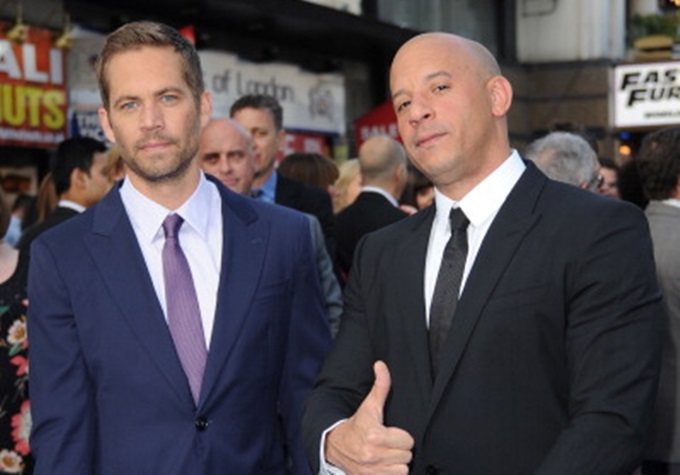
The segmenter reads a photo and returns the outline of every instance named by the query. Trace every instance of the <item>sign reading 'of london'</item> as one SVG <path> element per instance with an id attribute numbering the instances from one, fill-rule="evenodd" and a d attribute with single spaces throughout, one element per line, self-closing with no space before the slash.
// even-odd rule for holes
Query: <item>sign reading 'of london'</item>
<path id="1" fill-rule="evenodd" d="M 630 64 L 617 66 L 614 70 L 614 126 L 619 128 L 628 127 L 659 126 L 680 124 L 680 62 Z"/>
<path id="2" fill-rule="evenodd" d="M 243 94 L 268 94 L 277 98 L 284 111 L 284 128 L 345 135 L 345 93 L 343 76 L 338 74 L 320 74 L 308 73 L 295 66 L 280 63 L 258 64 L 240 60 L 236 55 L 214 51 L 199 51 L 206 89 L 213 94 L 213 117 L 228 117 L 231 104 Z"/>

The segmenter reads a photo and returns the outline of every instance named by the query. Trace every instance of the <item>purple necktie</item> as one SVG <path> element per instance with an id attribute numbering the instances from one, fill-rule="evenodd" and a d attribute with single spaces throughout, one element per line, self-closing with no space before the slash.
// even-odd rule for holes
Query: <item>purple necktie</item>
<path id="1" fill-rule="evenodd" d="M 168 324 L 179 358 L 189 382 L 194 401 L 198 403 L 203 375 L 207 357 L 207 352 L 198 302 L 191 272 L 186 258 L 179 243 L 178 234 L 184 220 L 178 214 L 172 214 L 167 216 L 162 225 L 165 235 L 165 242 L 162 253 Z"/>

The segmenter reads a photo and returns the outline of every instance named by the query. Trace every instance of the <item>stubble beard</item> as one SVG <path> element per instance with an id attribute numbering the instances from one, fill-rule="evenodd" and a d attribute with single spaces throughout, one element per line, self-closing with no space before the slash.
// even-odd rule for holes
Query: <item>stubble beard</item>
<path id="1" fill-rule="evenodd" d="M 171 167 L 160 167 L 146 166 L 140 163 L 139 159 L 133 158 L 126 162 L 126 166 L 129 167 L 130 171 L 141 178 L 144 181 L 155 184 L 174 181 L 183 177 L 186 173 L 196 153 L 197 147 L 193 150 L 184 150 L 179 152 L 174 159 Z M 150 157 L 151 161 L 162 160 L 161 156 L 157 158 Z"/>
<path id="2" fill-rule="evenodd" d="M 186 146 L 182 148 L 181 142 L 174 138 L 164 137 L 163 138 L 180 147 L 171 157 L 163 156 L 167 154 L 150 155 L 147 159 L 148 164 L 139 159 L 136 154 L 130 154 L 130 159 L 124 160 L 132 173 L 138 176 L 144 181 L 151 184 L 159 184 L 176 181 L 182 178 L 186 173 L 197 154 L 199 146 L 198 138 L 200 133 L 200 126 L 196 120 L 191 134 L 187 136 Z M 139 145 L 135 145 L 134 149 L 139 151 Z"/>

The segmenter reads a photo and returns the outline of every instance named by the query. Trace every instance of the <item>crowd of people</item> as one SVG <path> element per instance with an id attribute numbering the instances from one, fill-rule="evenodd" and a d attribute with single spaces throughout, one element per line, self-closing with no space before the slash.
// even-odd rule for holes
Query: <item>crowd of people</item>
<path id="1" fill-rule="evenodd" d="M 100 121 L 111 147 L 92 138 L 74 137 L 59 144 L 36 197 L 20 195 L 9 208 L 0 194 L 0 462 L 0 473 L 73 474 L 322 474 L 395 473 L 659 475 L 680 473 L 680 393 L 676 374 L 680 308 L 680 126 L 648 134 L 637 156 L 624 166 L 599 156 L 596 142 L 582 131 L 554 130 L 518 151 L 510 146 L 506 123 L 514 91 L 491 54 L 482 45 L 452 34 L 430 33 L 411 38 L 397 53 L 390 68 L 390 88 L 401 140 L 379 135 L 363 142 L 356 157 L 340 163 L 318 153 L 294 153 L 278 159 L 285 135 L 283 106 L 272 96 L 250 93 L 233 102 L 228 117 L 214 117 L 196 51 L 175 29 L 155 22 L 132 22 L 109 34 L 96 64 L 102 103 Z"/>

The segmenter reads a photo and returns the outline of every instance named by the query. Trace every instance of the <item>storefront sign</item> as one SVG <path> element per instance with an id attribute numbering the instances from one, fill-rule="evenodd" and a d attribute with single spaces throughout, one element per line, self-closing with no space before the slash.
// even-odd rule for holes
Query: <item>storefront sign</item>
<path id="1" fill-rule="evenodd" d="M 232 54 L 213 51 L 201 51 L 200 54 L 206 88 L 213 94 L 213 116 L 220 117 L 228 116 L 231 104 L 243 94 L 269 94 L 279 100 L 284 112 L 284 128 L 345 135 L 345 101 L 344 78 L 338 74 L 315 74 L 306 72 L 295 66 L 279 63 L 257 64 L 244 61 Z"/>
<path id="2" fill-rule="evenodd" d="M 391 101 L 387 101 L 365 114 L 355 121 L 355 127 L 356 135 L 355 139 L 357 148 L 365 141 L 369 138 L 379 135 L 388 135 L 400 141 L 395 113 Z"/>
<path id="3" fill-rule="evenodd" d="M 618 128 L 671 125 L 680 123 L 680 62 L 665 62 L 661 63 L 649 63 L 622 65 L 616 67 L 613 74 L 614 88 L 613 108 L 614 126 Z"/>
<path id="4" fill-rule="evenodd" d="M 320 135 L 310 134 L 305 134 L 293 132 L 286 132 L 285 137 L 285 143 L 283 149 L 279 154 L 279 160 L 291 153 L 298 152 L 315 153 L 330 156 L 331 154 L 326 137 Z"/>
<path id="5" fill-rule="evenodd" d="M 240 60 L 234 54 L 212 51 L 199 51 L 203 70 L 206 89 L 213 95 L 213 117 L 228 117 L 230 105 L 243 94 L 254 93 L 270 94 L 278 99 L 284 109 L 284 128 L 295 130 L 287 140 L 286 150 L 309 151 L 328 147 L 324 143 L 326 135 L 345 135 L 345 93 L 343 76 L 336 74 L 314 74 L 306 72 L 295 66 L 277 63 L 269 64 L 255 64 Z M 103 37 L 89 35 L 74 39 L 69 60 L 69 74 L 72 78 L 70 96 L 71 109 L 70 114 L 71 134 L 103 137 L 98 129 L 96 111 L 100 104 L 100 100 L 94 70 L 94 60 L 103 43 Z M 303 137 L 296 131 L 306 131 L 311 134 Z"/>
<path id="6" fill-rule="evenodd" d="M 64 69 L 64 55 L 62 50 L 53 47 L 52 31 L 31 27 L 26 41 L 22 44 L 17 44 L 6 38 L 4 33 L 9 26 L 0 24 L 0 83 L 0 143 L 6 145 L 10 144 L 36 147 L 49 148 L 65 139 L 66 126 L 67 98 Z"/>

